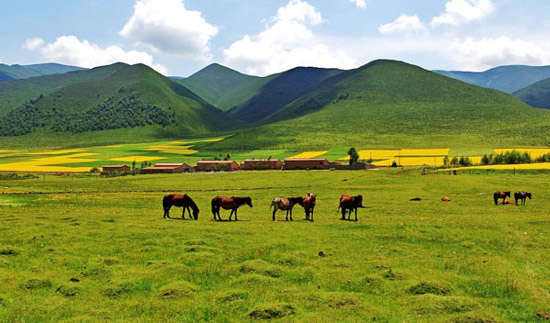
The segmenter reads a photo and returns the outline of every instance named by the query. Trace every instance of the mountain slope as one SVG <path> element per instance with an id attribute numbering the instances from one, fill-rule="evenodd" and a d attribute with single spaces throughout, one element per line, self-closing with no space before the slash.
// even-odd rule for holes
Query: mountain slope
<path id="1" fill-rule="evenodd" d="M 493 89 L 499 90 L 510 94 L 544 79 L 550 78 L 550 66 L 536 66 L 514 65 L 508 66 L 501 66 L 482 72 L 441 71 L 435 71 L 436 73 L 463 81 L 467 83 Z"/>
<path id="2" fill-rule="evenodd" d="M 148 126 L 157 126 L 160 131 L 167 135 L 189 135 L 209 133 L 222 127 L 222 112 L 209 105 L 182 85 L 175 83 L 146 66 L 140 64 L 131 66 L 120 63 L 90 70 L 61 75 L 4 82 L 22 97 L 22 93 L 44 91 L 19 106 L 7 105 L 2 107 L 4 113 L 0 121 L 0 135 L 9 136 L 23 135 L 39 130 L 74 133 L 125 128 L 136 128 Z M 5 102 L 1 94 L 6 92 L 0 83 L 0 102 Z"/>
<path id="3" fill-rule="evenodd" d="M 4 73 L 0 72 L 0 81 L 12 80 L 13 78 L 8 75 Z"/>
<path id="4" fill-rule="evenodd" d="M 264 85 L 256 95 L 240 106 L 230 111 L 230 114 L 241 120 L 254 123 L 266 120 L 285 106 L 294 100 L 314 89 L 325 80 L 343 72 L 337 69 L 328 69 L 304 67 L 298 67 L 285 72 L 278 75 Z"/>
<path id="5" fill-rule="evenodd" d="M 211 64 L 188 78 L 182 79 L 175 79 L 175 81 L 185 86 L 198 95 L 206 101 L 224 111 L 241 104 L 257 93 L 262 86 L 272 78 L 270 77 L 259 77 L 243 74 L 218 64 Z"/>
<path id="6" fill-rule="evenodd" d="M 518 91 L 513 94 L 523 101 L 532 106 L 542 108 L 550 109 L 550 78 L 543 80 L 538 82 L 528 87 Z"/>
<path id="7" fill-rule="evenodd" d="M 62 74 L 70 72 L 79 71 L 85 69 L 78 67 L 65 65 L 53 63 L 48 63 L 44 64 L 22 65 L 12 65 L 0 64 L 0 72 L 14 79 L 25 79 L 29 78 L 57 74 Z"/>
<path id="8" fill-rule="evenodd" d="M 282 108 L 268 120 L 272 123 L 256 128 L 239 131 L 236 135 L 225 142 L 218 144 L 218 148 L 238 147 L 242 149 L 250 149 L 282 147 L 300 149 L 311 148 L 328 149 L 335 146 L 382 146 L 386 147 L 465 146 L 507 145 L 514 143 L 550 144 L 550 138 L 546 135 L 550 130 L 550 113 L 529 107 L 512 96 L 496 91 L 474 86 L 427 71 L 419 67 L 396 61 L 376 61 L 355 70 L 347 71 L 326 80 L 318 87 Z"/>

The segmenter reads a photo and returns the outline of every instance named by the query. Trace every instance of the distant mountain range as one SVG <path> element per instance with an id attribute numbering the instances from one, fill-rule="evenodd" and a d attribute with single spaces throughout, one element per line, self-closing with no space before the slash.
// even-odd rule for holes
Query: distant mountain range
<path id="1" fill-rule="evenodd" d="M 62 74 L 75 71 L 84 70 L 83 68 L 53 63 L 49 63 L 45 64 L 21 65 L 12 65 L 0 64 L 0 80 L 21 79 L 25 79 L 33 77 L 45 76 L 49 75 L 58 74 Z"/>
<path id="2" fill-rule="evenodd" d="M 222 150 L 245 150 L 299 147 L 320 148 L 355 145 L 362 147 L 369 145 L 384 145 L 392 147 L 415 146 L 449 146 L 530 144 L 550 146 L 550 111 L 531 107 L 509 94 L 467 83 L 445 76 L 446 71 L 436 73 L 400 61 L 378 60 L 352 70 L 346 70 L 301 67 L 266 77 L 249 76 L 218 64 L 211 65 L 188 78 L 166 78 L 145 65 L 117 64 L 86 70 L 0 82 L 0 136 L 15 138 L 40 132 L 44 136 L 55 133 L 82 133 L 97 134 L 114 129 L 131 129 L 151 138 L 223 135 L 229 138 L 212 146 Z M 544 108 L 546 84 L 542 82 L 532 89 L 517 92 L 518 97 Z M 505 73 L 506 67 L 500 73 L 492 72 L 493 84 L 506 84 L 504 74 L 516 79 L 510 89 L 521 86 L 516 72 Z M 535 71 L 538 76 L 523 77 L 522 84 L 542 76 L 539 69 L 521 69 Z"/>
<path id="3" fill-rule="evenodd" d="M 550 78 L 540 81 L 529 86 L 514 93 L 514 95 L 532 106 L 542 108 L 550 109 Z"/>

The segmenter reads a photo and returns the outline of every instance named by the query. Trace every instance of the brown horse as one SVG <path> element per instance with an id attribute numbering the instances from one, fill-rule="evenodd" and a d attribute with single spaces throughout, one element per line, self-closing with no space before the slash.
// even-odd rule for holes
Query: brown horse
<path id="1" fill-rule="evenodd" d="M 342 216 L 341 219 L 344 220 L 351 220 L 351 214 L 353 210 L 355 213 L 355 221 L 358 221 L 358 215 L 357 217 L 358 208 L 364 208 L 363 203 L 363 196 L 361 195 L 354 196 L 346 195 L 341 195 L 339 201 L 339 205 L 338 210 L 341 211 Z M 346 217 L 349 211 L 348 217 Z"/>
<path id="2" fill-rule="evenodd" d="M 305 220 L 313 222 L 314 220 L 313 215 L 314 217 L 314 211 L 316 204 L 316 195 L 313 193 L 307 193 L 305 197 L 303 199 L 303 203 L 302 205 L 305 211 Z"/>
<path id="3" fill-rule="evenodd" d="M 183 208 L 182 218 L 185 219 L 185 215 L 186 211 L 188 211 L 190 219 L 198 220 L 199 213 L 199 209 L 194 201 L 186 194 L 172 194 L 164 196 L 163 200 L 164 218 L 170 218 L 170 209 L 174 206 Z M 193 214 L 190 213 L 192 209 Z"/>
<path id="4" fill-rule="evenodd" d="M 237 210 L 243 205 L 248 205 L 249 207 L 253 207 L 252 203 L 252 199 L 249 197 L 230 197 L 218 196 L 212 199 L 211 204 L 212 212 L 214 221 L 222 221 L 220 214 L 220 209 L 231 210 L 229 218 L 230 222 L 234 213 L 235 216 L 235 221 L 238 221 L 237 214 Z"/>
<path id="5" fill-rule="evenodd" d="M 524 206 L 526 205 L 526 200 L 529 199 L 531 200 L 532 198 L 532 194 L 528 192 L 517 192 L 514 194 L 515 200 L 515 205 L 517 206 L 520 204 L 517 202 L 521 201 L 521 205 Z"/>
<path id="6" fill-rule="evenodd" d="M 289 214 L 290 216 L 290 221 L 293 221 L 292 214 L 293 208 L 296 204 L 303 205 L 304 198 L 300 197 L 293 197 L 287 198 L 280 197 L 273 199 L 271 204 L 271 208 L 273 208 L 272 216 L 272 220 L 276 222 L 276 212 L 279 210 L 286 211 L 286 215 L 285 220 L 289 222 Z"/>
<path id="7" fill-rule="evenodd" d="M 499 200 L 503 200 L 502 205 L 506 204 L 507 199 L 511 198 L 511 192 L 495 192 L 493 196 L 495 205 L 498 205 Z"/>

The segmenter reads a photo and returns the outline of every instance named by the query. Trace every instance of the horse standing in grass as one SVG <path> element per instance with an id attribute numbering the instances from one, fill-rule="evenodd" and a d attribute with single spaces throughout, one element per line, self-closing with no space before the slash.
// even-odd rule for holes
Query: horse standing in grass
<path id="1" fill-rule="evenodd" d="M 231 210 L 229 218 L 230 222 L 234 213 L 235 216 L 235 221 L 238 221 L 237 212 L 240 207 L 244 205 L 248 205 L 249 207 L 253 207 L 252 203 L 252 199 L 249 197 L 230 197 L 218 196 L 213 198 L 211 202 L 211 207 L 214 221 L 222 221 L 220 214 L 220 209 Z"/>
<path id="2" fill-rule="evenodd" d="M 273 199 L 271 204 L 271 208 L 273 208 L 272 216 L 272 220 L 276 222 L 276 212 L 279 210 L 286 211 L 286 215 L 285 220 L 289 222 L 289 215 L 290 217 L 290 221 L 293 221 L 292 214 L 293 208 L 296 204 L 303 205 L 304 198 L 300 197 L 293 197 L 287 198 L 280 197 Z"/>
<path id="3" fill-rule="evenodd" d="M 305 220 L 313 222 L 314 220 L 314 211 L 316 204 L 316 195 L 313 193 L 307 193 L 303 200 L 302 204 L 301 204 L 304 209 L 305 213 Z"/>
<path id="4" fill-rule="evenodd" d="M 526 205 L 526 200 L 529 199 L 531 200 L 532 198 L 532 194 L 528 192 L 517 192 L 514 194 L 515 200 L 515 205 L 517 206 L 520 204 L 517 202 L 521 201 L 521 205 L 524 206 Z"/>
<path id="5" fill-rule="evenodd" d="M 341 211 L 342 216 L 341 220 L 351 220 L 351 214 L 354 210 L 355 214 L 355 221 L 358 221 L 358 217 L 357 213 L 359 208 L 364 208 L 363 203 L 363 196 L 361 195 L 354 196 L 346 195 L 341 195 L 339 201 L 339 205 L 338 210 Z M 349 211 L 349 214 L 347 218 L 346 217 Z"/>
<path id="6" fill-rule="evenodd" d="M 498 205 L 499 201 L 500 200 L 502 199 L 503 200 L 502 205 L 506 204 L 507 200 L 507 199 L 511 198 L 511 192 L 495 192 L 493 196 L 495 205 Z"/>
<path id="7" fill-rule="evenodd" d="M 190 219 L 198 220 L 199 213 L 199 209 L 194 201 L 186 194 L 169 194 L 171 195 L 166 195 L 163 199 L 164 219 L 170 218 L 170 209 L 174 206 L 183 208 L 182 218 L 185 219 L 186 210 L 189 214 Z M 190 214 L 192 210 L 193 214 Z"/>

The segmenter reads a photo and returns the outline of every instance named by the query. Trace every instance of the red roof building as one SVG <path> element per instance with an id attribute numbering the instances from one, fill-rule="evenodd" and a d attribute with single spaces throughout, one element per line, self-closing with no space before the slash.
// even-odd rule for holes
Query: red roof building
<path id="1" fill-rule="evenodd" d="M 205 172 L 232 171 L 237 171 L 241 169 L 238 163 L 234 161 L 199 161 L 195 167 L 195 171 L 201 172 Z"/>
<path id="2" fill-rule="evenodd" d="M 286 159 L 284 162 L 284 170 L 319 170 L 330 169 L 331 165 L 327 159 Z"/>
<path id="3" fill-rule="evenodd" d="M 241 169 L 244 170 L 281 170 L 283 165 L 283 162 L 279 160 L 245 160 L 241 165 Z"/>
<path id="4" fill-rule="evenodd" d="M 192 167 L 187 164 L 183 163 L 156 163 L 153 167 L 149 167 L 142 170 L 141 173 L 146 174 L 166 174 L 181 173 L 188 172 L 192 171 Z"/>

